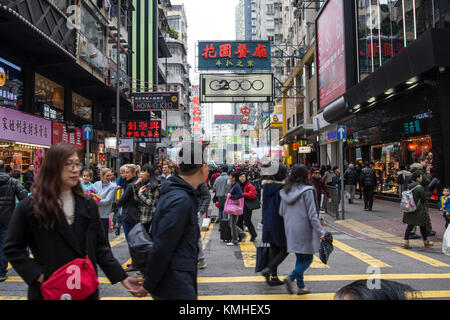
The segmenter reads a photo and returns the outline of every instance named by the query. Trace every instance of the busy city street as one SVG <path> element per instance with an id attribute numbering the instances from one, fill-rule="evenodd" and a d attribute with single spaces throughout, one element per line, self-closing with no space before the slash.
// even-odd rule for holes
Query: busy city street
<path id="1" fill-rule="evenodd" d="M 373 300 L 450 301 L 450 0 L 0 0 L 0 85 L 0 308 L 12 301 L 79 300 L 99 305 L 116 303 L 145 304 L 149 300 L 167 313 L 152 312 L 179 320 L 255 316 L 278 319 L 280 311 L 301 311 L 297 304 L 324 301 L 345 307 L 341 300 Z M 319 312 L 337 310 L 320 306 L 314 314 L 327 317 Z"/>

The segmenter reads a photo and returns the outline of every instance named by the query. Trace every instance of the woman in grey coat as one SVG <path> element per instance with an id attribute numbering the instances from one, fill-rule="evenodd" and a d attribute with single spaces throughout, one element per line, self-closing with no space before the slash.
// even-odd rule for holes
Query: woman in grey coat
<path id="1" fill-rule="evenodd" d="M 279 214 L 283 217 L 287 242 L 287 252 L 296 254 L 296 263 L 295 268 L 291 274 L 285 279 L 286 288 L 290 294 L 294 294 L 294 280 L 297 280 L 298 295 L 305 294 L 310 292 L 305 286 L 303 279 L 304 273 L 311 264 L 313 260 L 313 254 L 319 251 L 320 247 L 320 240 L 324 240 L 325 231 L 320 223 L 314 187 L 309 184 L 308 179 L 308 169 L 303 165 L 295 165 L 293 168 L 285 186 L 280 192 L 281 201 Z"/>

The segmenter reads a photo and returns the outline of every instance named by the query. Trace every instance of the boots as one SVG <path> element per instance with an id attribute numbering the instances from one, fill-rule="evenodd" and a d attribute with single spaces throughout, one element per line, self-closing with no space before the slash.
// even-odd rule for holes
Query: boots
<path id="1" fill-rule="evenodd" d="M 431 247 L 435 244 L 434 243 L 428 240 L 424 240 L 424 247 L 427 248 Z"/>
<path id="2" fill-rule="evenodd" d="M 401 246 L 401 247 L 405 249 L 409 249 L 413 248 L 409 245 L 409 240 L 404 240 Z"/>

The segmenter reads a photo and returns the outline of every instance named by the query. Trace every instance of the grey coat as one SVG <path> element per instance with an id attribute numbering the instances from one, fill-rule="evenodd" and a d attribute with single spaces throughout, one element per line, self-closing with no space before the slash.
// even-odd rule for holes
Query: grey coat
<path id="1" fill-rule="evenodd" d="M 302 185 L 298 185 L 293 187 L 287 195 L 284 189 L 280 191 L 281 202 L 280 206 L 279 213 L 284 219 L 284 223 L 287 242 L 287 251 L 291 253 L 308 254 L 313 254 L 319 251 L 320 247 L 320 236 L 324 235 L 325 231 L 320 223 L 314 196 L 314 187 Z"/>

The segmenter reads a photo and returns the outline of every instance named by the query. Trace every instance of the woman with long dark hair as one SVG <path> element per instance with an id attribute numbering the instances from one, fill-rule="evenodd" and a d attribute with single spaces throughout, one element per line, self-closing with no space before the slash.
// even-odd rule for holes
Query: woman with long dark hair
<path id="1" fill-rule="evenodd" d="M 284 187 L 280 192 L 281 200 L 279 214 L 283 217 L 287 243 L 287 251 L 296 255 L 296 263 L 295 268 L 291 274 L 285 279 L 286 288 L 290 294 L 294 294 L 294 280 L 297 280 L 298 295 L 310 293 L 306 288 L 303 279 L 304 272 L 311 264 L 313 260 L 313 254 L 319 251 L 320 247 L 320 241 L 325 239 L 325 231 L 322 226 L 319 219 L 319 213 L 316 199 L 317 195 L 314 187 L 309 184 L 308 177 L 308 169 L 303 165 L 295 165 Z"/>
<path id="2" fill-rule="evenodd" d="M 19 204 L 10 223 L 4 250 L 5 255 L 16 271 L 28 285 L 28 299 L 43 299 L 41 291 L 41 284 L 48 279 L 55 271 L 76 259 L 83 258 L 87 254 L 97 273 L 97 263 L 112 283 L 121 282 L 128 290 L 135 289 L 138 285 L 138 279 L 127 277 L 120 264 L 114 257 L 104 235 L 97 205 L 84 194 L 80 182 L 80 171 L 81 167 L 79 149 L 67 143 L 60 143 L 52 146 L 47 152 L 32 190 L 32 196 Z M 86 299 L 99 299 L 99 293 L 98 289 Z M 34 257 L 30 258 L 27 251 L 28 245 Z"/>
<path id="3" fill-rule="evenodd" d="M 161 183 L 155 176 L 155 171 L 153 165 L 145 164 L 142 168 L 140 173 L 140 177 L 133 186 L 134 196 L 138 203 L 139 210 L 140 210 L 138 219 L 139 219 L 140 224 L 141 222 L 149 233 L 151 223 L 156 206 L 158 199 L 159 201 Z"/>
<path id="4" fill-rule="evenodd" d="M 237 226 L 243 230 L 244 221 L 251 236 L 250 242 L 254 242 L 257 236 L 256 231 L 251 219 L 253 209 L 249 208 L 251 201 L 257 201 L 257 193 L 256 189 L 253 184 L 248 181 L 246 172 L 241 172 L 239 178 L 240 185 L 244 195 L 244 210 L 243 215 L 238 217 Z"/>

